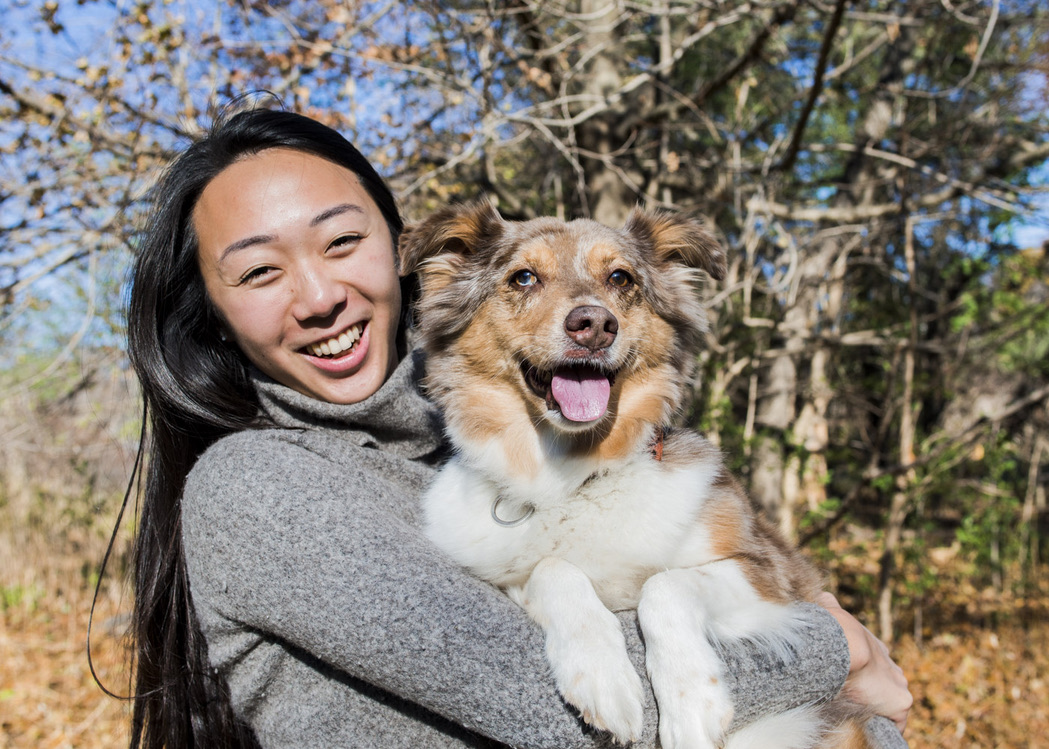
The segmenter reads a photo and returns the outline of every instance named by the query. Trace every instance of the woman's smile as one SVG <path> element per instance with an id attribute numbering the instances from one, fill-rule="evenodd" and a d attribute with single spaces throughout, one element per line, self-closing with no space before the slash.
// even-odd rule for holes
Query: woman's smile
<path id="1" fill-rule="evenodd" d="M 337 357 L 348 353 L 356 347 L 361 338 L 364 328 L 363 324 L 356 324 L 347 330 L 326 340 L 306 347 L 308 353 L 316 357 Z"/>
<path id="2" fill-rule="evenodd" d="M 330 374 L 340 374 L 354 372 L 366 358 L 369 345 L 370 329 L 362 323 L 353 326 L 347 331 L 318 343 L 307 346 L 304 350 L 304 355 L 308 357 L 314 366 Z"/>

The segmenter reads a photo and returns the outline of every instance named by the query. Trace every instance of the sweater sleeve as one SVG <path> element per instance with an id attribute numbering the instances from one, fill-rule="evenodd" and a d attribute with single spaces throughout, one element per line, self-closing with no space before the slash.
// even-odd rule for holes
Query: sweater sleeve
<path id="1" fill-rule="evenodd" d="M 542 633 L 515 604 L 444 557 L 395 506 L 415 500 L 380 472 L 351 464 L 336 467 L 331 460 L 265 431 L 225 438 L 205 454 L 188 478 L 183 500 L 183 532 L 194 602 L 228 624 L 273 637 L 345 674 L 505 745 L 565 749 L 606 745 L 604 736 L 587 729 L 559 696 L 545 659 Z M 814 605 L 805 610 L 811 636 L 790 664 L 772 664 L 744 645 L 725 653 L 730 684 L 737 702 L 737 726 L 765 713 L 836 695 L 848 671 L 848 654 L 844 636 L 831 616 Z M 632 611 L 620 616 L 635 665 L 643 675 L 643 647 Z M 642 747 L 655 745 L 657 718 L 653 696 L 648 692 Z M 341 681 L 334 688 L 351 688 Z"/>
<path id="2" fill-rule="evenodd" d="M 838 694 L 849 672 L 848 645 L 840 626 L 824 609 L 814 604 L 800 604 L 798 618 L 808 635 L 797 643 L 793 659 L 786 663 L 780 662 L 759 646 L 745 642 L 735 643 L 721 650 L 725 665 L 725 677 L 733 697 L 735 711 L 732 726 L 736 730 L 760 717 L 788 710 L 801 705 L 826 701 Z M 625 632 L 631 659 L 640 673 L 644 673 L 644 647 L 635 611 L 626 611 L 619 614 Z M 646 680 L 647 698 L 649 702 L 655 701 L 650 686 Z M 645 735 L 656 728 L 646 725 Z M 646 722 L 657 718 L 646 713 Z"/>
<path id="3" fill-rule="evenodd" d="M 601 736 L 586 730 L 559 697 L 545 662 L 542 636 L 519 608 L 495 589 L 464 572 L 428 543 L 420 531 L 392 509 L 392 501 L 410 502 L 396 483 L 358 465 L 335 466 L 332 461 L 267 432 L 243 433 L 220 441 L 203 456 L 188 478 L 183 501 L 183 533 L 194 604 L 214 611 L 226 624 L 266 634 L 347 675 L 425 709 L 471 731 L 514 746 L 563 748 L 601 746 Z M 352 688 L 349 682 L 336 682 L 331 688 Z M 348 457 L 368 451 L 356 448 L 347 451 Z"/>

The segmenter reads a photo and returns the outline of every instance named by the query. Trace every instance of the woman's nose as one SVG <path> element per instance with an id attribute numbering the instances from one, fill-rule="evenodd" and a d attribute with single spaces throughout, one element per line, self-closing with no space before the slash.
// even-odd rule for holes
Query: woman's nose
<path id="1" fill-rule="evenodd" d="M 295 299 L 293 305 L 293 313 L 298 320 L 330 317 L 346 299 L 345 289 L 342 284 L 327 273 L 323 267 L 310 266 L 299 269 L 296 280 Z"/>

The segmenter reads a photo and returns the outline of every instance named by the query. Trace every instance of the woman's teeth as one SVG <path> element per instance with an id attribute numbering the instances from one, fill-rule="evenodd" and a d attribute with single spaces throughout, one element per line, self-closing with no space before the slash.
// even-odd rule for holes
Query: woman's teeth
<path id="1" fill-rule="evenodd" d="M 362 332 L 362 328 L 361 324 L 357 324 L 345 332 L 326 341 L 307 346 L 306 350 L 313 356 L 335 356 L 341 353 L 349 350 L 359 341 Z"/>

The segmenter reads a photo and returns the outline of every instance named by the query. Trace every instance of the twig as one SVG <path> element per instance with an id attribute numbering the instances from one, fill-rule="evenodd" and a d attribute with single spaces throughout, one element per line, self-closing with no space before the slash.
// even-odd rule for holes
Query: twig
<path id="1" fill-rule="evenodd" d="M 833 14 L 826 28 L 818 58 L 813 82 L 799 118 L 796 124 L 792 138 L 780 167 L 784 171 L 789 171 L 793 168 L 801 143 L 803 135 L 816 102 L 822 90 L 824 78 L 831 50 L 845 10 L 848 0 L 837 0 Z"/>

